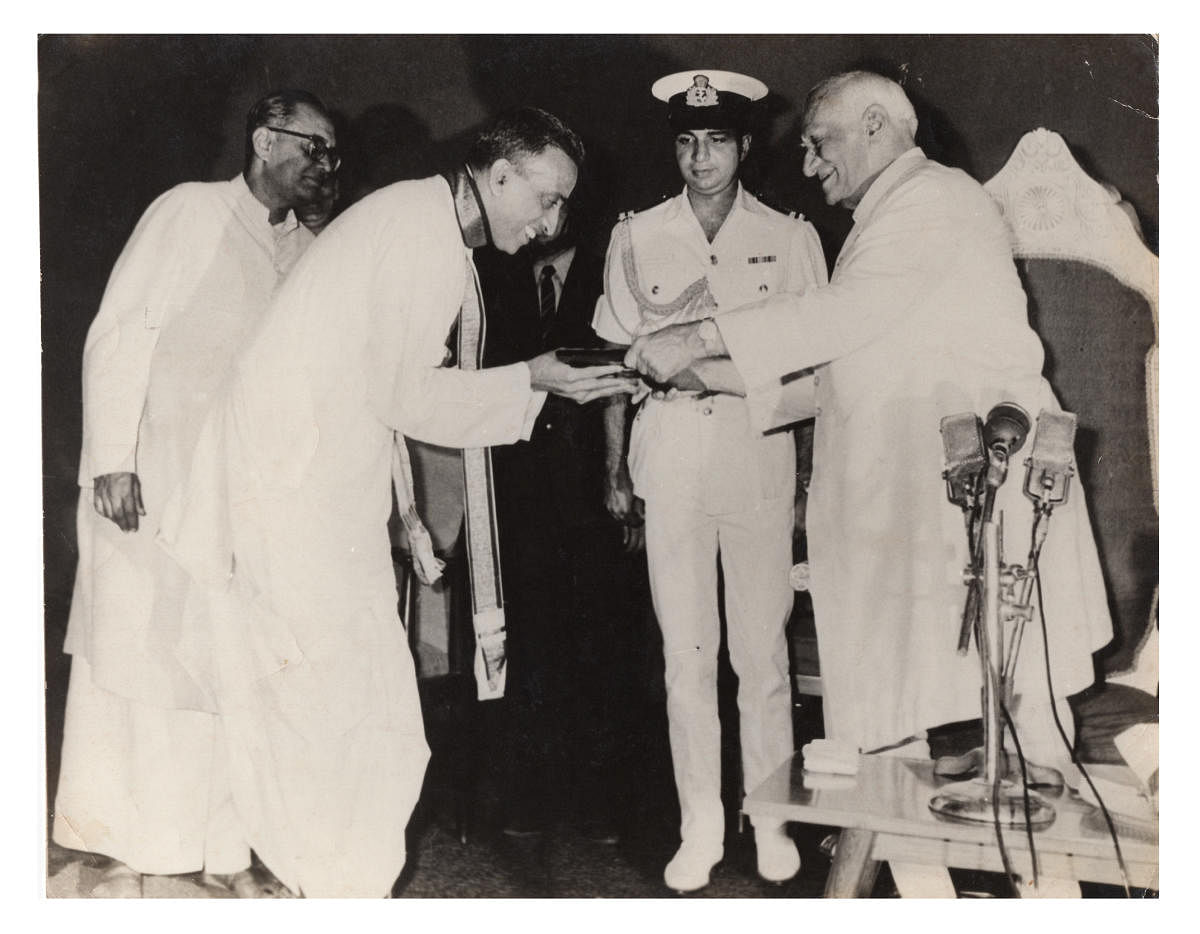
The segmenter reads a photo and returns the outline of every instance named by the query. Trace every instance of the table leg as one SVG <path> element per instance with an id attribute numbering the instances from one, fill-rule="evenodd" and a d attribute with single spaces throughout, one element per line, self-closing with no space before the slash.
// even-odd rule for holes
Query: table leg
<path id="1" fill-rule="evenodd" d="M 876 833 L 867 830 L 846 828 L 841 831 L 825 889 L 824 896 L 830 898 L 870 897 L 879 870 L 879 862 L 871 858 Z"/>

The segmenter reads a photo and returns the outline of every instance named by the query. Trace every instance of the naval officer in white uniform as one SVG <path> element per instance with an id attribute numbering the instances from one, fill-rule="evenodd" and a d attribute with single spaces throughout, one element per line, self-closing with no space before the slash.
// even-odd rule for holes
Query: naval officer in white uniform
<path id="1" fill-rule="evenodd" d="M 788 655 L 784 632 L 794 596 L 789 584 L 796 468 L 792 433 L 765 434 L 754 426 L 745 400 L 735 396 L 673 391 L 669 397 L 657 393 L 640 406 L 630 434 L 627 474 L 624 459 L 626 401 L 608 408 L 609 508 L 619 520 L 639 497 L 645 501 L 646 540 L 653 600 L 663 634 L 671 749 L 681 812 L 681 846 L 663 874 L 668 886 L 682 892 L 704 888 L 723 853 L 725 822 L 721 798 L 717 666 L 719 644 L 718 557 L 723 574 L 729 657 L 739 680 L 738 699 L 744 786 L 751 790 L 793 752 Z M 740 185 L 738 172 L 750 148 L 752 103 L 768 93 L 761 81 L 734 73 L 700 69 L 662 77 L 651 90 L 667 106 L 676 160 L 685 185 L 681 193 L 650 210 L 623 217 L 614 230 L 608 253 L 604 295 L 599 299 L 592 327 L 602 339 L 620 345 L 664 326 L 716 316 L 743 303 L 826 284 L 827 272 L 817 233 L 807 221 L 769 209 Z M 755 818 L 758 873 L 771 882 L 784 882 L 799 871 L 799 855 L 783 824 Z M 788 384 L 798 399 L 810 390 L 811 377 Z M 791 417 L 813 413 L 797 404 Z"/>

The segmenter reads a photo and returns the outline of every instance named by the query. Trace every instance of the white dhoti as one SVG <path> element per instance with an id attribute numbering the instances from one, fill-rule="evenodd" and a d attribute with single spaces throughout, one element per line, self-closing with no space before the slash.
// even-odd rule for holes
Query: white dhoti
<path id="1" fill-rule="evenodd" d="M 260 858 L 285 885 L 306 897 L 387 897 L 406 861 L 405 831 L 420 792 L 429 755 L 417 711 L 411 731 L 390 729 L 382 724 L 383 716 L 372 715 L 341 736 L 316 736 L 297 730 L 289 718 L 266 709 L 246 709 L 223 717 L 231 742 L 231 774 L 236 800 L 245 809 L 247 834 Z"/>
<path id="2" fill-rule="evenodd" d="M 395 606 L 397 598 L 384 524 L 379 522 L 378 535 L 355 539 L 364 545 L 343 547 L 329 525 L 321 526 L 300 502 L 264 500 L 244 501 L 246 525 L 239 525 L 239 568 L 247 574 L 226 591 L 209 591 L 209 611 L 201 621 L 207 637 L 185 640 L 199 651 L 186 662 L 212 686 L 227 743 L 231 789 L 249 844 L 272 873 L 294 893 L 308 897 L 385 897 L 406 863 L 406 826 L 419 796 L 428 759 L 414 665 Z M 288 580 L 269 600 L 245 585 L 246 580 Z M 306 527 L 322 529 L 308 550 L 288 549 Z M 380 496 L 361 497 L 367 508 L 381 508 Z"/>
<path id="3" fill-rule="evenodd" d="M 117 262 L 85 344 L 82 374 L 83 418 L 77 523 L 79 562 L 64 650 L 73 656 L 53 839 L 66 847 L 108 854 L 142 873 L 235 872 L 250 866 L 250 852 L 235 820 L 223 751 L 225 742 L 208 689 L 186 666 L 182 632 L 208 611 L 202 596 L 154 542 L 163 506 L 181 482 L 211 400 L 289 266 L 314 237 L 291 213 L 277 225 L 240 175 L 225 183 L 185 183 L 164 194 L 146 211 Z M 96 512 L 92 499 L 94 478 L 128 471 L 138 476 L 145 509 L 136 532 L 126 533 Z"/>
<path id="4" fill-rule="evenodd" d="M 144 874 L 174 874 L 204 870 L 221 875 L 249 867 L 250 853 L 233 806 L 220 722 L 215 715 L 198 711 L 165 709 L 122 698 L 94 685 L 88 660 L 78 655 L 73 658 L 67 702 L 60 775 L 53 817 L 52 839 L 64 847 L 107 855 Z"/>

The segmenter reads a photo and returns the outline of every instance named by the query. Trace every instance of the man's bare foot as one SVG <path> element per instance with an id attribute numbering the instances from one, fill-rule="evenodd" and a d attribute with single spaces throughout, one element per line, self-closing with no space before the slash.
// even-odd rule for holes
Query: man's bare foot
<path id="1" fill-rule="evenodd" d="M 90 897 L 97 898 L 139 898 L 143 896 L 142 875 L 123 863 L 116 862 L 104 872 L 99 882 L 91 889 Z"/>
<path id="2" fill-rule="evenodd" d="M 291 891 L 272 875 L 265 871 L 259 872 L 252 868 L 247 868 L 234 873 L 226 874 L 203 873 L 204 882 L 227 890 L 239 898 L 254 898 L 287 899 L 295 897 Z"/>

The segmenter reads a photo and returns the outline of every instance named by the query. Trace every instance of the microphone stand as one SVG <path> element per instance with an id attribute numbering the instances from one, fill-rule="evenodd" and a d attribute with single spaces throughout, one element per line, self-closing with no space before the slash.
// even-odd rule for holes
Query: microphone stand
<path id="1" fill-rule="evenodd" d="M 1012 693 L 1011 667 L 1029 606 L 1016 604 L 1003 593 L 1021 580 L 1023 593 L 1028 591 L 1034 576 L 1022 568 L 1005 567 L 1001 561 L 1000 526 L 994 519 L 982 523 L 982 573 L 979 583 L 982 612 L 977 619 L 976 632 L 983 681 L 981 703 L 984 734 L 983 771 L 978 777 L 942 786 L 930 802 L 930 809 L 944 817 L 975 822 L 998 823 L 1011 827 L 1045 826 L 1055 819 L 1054 808 L 1034 791 L 1028 791 L 1029 817 L 1027 822 L 1025 808 L 1026 788 L 1009 778 L 1001 743 L 1002 725 L 1001 703 L 1008 703 Z M 1010 621 L 1017 621 L 1017 628 L 1005 654 L 1004 627 Z"/>
<path id="2" fill-rule="evenodd" d="M 959 640 L 960 653 L 974 628 L 982 672 L 981 709 L 984 734 L 982 775 L 942 787 L 928 804 L 933 812 L 946 818 L 1023 828 L 1049 825 L 1055 818 L 1054 808 L 1040 796 L 1009 778 L 1002 746 L 1002 706 L 1011 705 L 1013 669 L 1024 625 L 1033 613 L 1029 604 L 1036 572 L 1036 559 L 1046 535 L 1041 519 L 1049 514 L 1050 506 L 1038 509 L 1029 567 L 1007 566 L 1003 562 L 1001 525 L 993 516 L 996 493 L 1007 477 L 1009 453 L 1020 446 L 1020 441 L 1006 443 L 1002 440 L 989 446 L 984 495 L 965 506 L 971 561 L 963 576 L 969 589 L 964 617 L 965 638 Z M 980 749 L 965 757 L 977 766 Z M 1014 624 L 1006 652 L 1005 627 Z M 942 773 L 948 767 L 940 760 L 934 771 Z M 949 760 L 961 764 L 963 759 Z"/>

